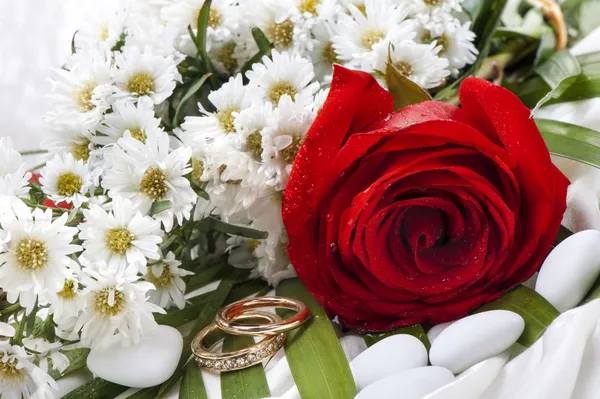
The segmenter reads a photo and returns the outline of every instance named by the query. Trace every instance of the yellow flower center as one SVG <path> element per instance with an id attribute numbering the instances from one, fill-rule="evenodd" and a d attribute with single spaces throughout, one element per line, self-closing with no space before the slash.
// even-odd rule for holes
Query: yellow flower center
<path id="1" fill-rule="evenodd" d="M 43 268 L 47 265 L 48 259 L 48 254 L 46 245 L 41 241 L 34 239 L 24 238 L 16 244 L 16 258 L 18 262 L 18 266 L 23 269 L 27 269 L 31 271 L 35 271 Z"/>
<path id="2" fill-rule="evenodd" d="M 107 287 L 94 294 L 94 308 L 96 312 L 105 317 L 109 317 L 117 315 L 124 309 L 126 302 L 125 295 L 114 287 Z"/>
<path id="3" fill-rule="evenodd" d="M 327 64 L 331 64 L 338 63 L 339 61 L 337 57 L 337 55 L 333 46 L 332 42 L 329 42 L 323 49 L 321 55 L 323 59 Z"/>
<path id="4" fill-rule="evenodd" d="M 361 4 L 357 4 L 356 6 L 361 13 L 366 16 L 367 15 L 366 8 L 365 4 L 363 3 Z"/>
<path id="5" fill-rule="evenodd" d="M 105 23 L 102 27 L 99 34 L 99 38 L 101 42 L 102 42 L 106 41 L 109 37 L 109 28 L 108 23 Z"/>
<path id="6" fill-rule="evenodd" d="M 151 94 L 155 89 L 155 82 L 153 76 L 148 72 L 138 72 L 129 78 L 126 86 L 128 91 L 136 94 L 141 96 Z"/>
<path id="7" fill-rule="evenodd" d="M 364 48 L 371 50 L 373 46 L 382 40 L 385 36 L 384 32 L 379 29 L 370 29 L 365 31 L 361 39 L 361 42 Z"/>
<path id="8" fill-rule="evenodd" d="M 293 43 L 294 23 L 288 19 L 280 23 L 273 22 L 266 30 L 267 37 L 274 43 L 275 48 L 279 50 L 283 50 L 287 49 Z"/>
<path id="9" fill-rule="evenodd" d="M 217 61 L 221 63 L 228 72 L 233 73 L 237 69 L 238 65 L 237 59 L 234 57 L 236 45 L 234 41 L 226 44 L 220 48 L 217 52 L 216 57 Z"/>
<path id="10" fill-rule="evenodd" d="M 208 20 L 208 26 L 214 29 L 220 25 L 222 21 L 222 17 L 220 12 L 214 7 L 210 7 L 209 15 Z"/>
<path id="11" fill-rule="evenodd" d="M 204 164 L 203 160 L 199 159 L 192 159 L 192 177 L 195 181 L 199 182 L 204 172 Z"/>
<path id="12" fill-rule="evenodd" d="M 247 150 L 253 155 L 255 159 L 260 160 L 262 156 L 263 151 L 262 144 L 262 137 L 261 132 L 257 130 L 247 136 L 246 141 L 246 146 Z"/>
<path id="13" fill-rule="evenodd" d="M 441 34 L 443 35 L 436 39 L 437 43 L 437 45 L 442 47 L 442 52 L 446 52 L 447 51 L 449 46 L 449 42 L 448 38 L 445 34 Z"/>
<path id="14" fill-rule="evenodd" d="M 141 128 L 130 128 L 132 129 L 127 129 L 129 130 L 132 137 L 137 140 L 143 143 L 147 142 L 146 141 L 147 136 L 146 135 Z"/>
<path id="15" fill-rule="evenodd" d="M 426 5 L 434 7 L 437 6 L 442 3 L 442 0 L 423 0 L 423 1 Z"/>
<path id="16" fill-rule="evenodd" d="M 302 13 L 309 13 L 313 15 L 317 15 L 317 7 L 320 3 L 320 0 L 303 0 L 300 4 L 299 8 Z"/>
<path id="17" fill-rule="evenodd" d="M 261 241 L 256 239 L 249 239 L 247 242 L 247 247 L 249 252 L 252 253 L 261 245 Z"/>
<path id="18" fill-rule="evenodd" d="M 394 64 L 395 67 L 398 71 L 400 73 L 406 77 L 410 77 L 413 73 L 413 69 L 411 64 L 403 61 Z"/>
<path id="19" fill-rule="evenodd" d="M 303 137 L 298 136 L 294 135 L 292 138 L 292 143 L 285 148 L 280 151 L 281 156 L 285 160 L 287 164 L 292 164 L 303 142 Z"/>
<path id="20" fill-rule="evenodd" d="M 67 172 L 60 175 L 57 180 L 57 193 L 61 196 L 72 196 L 80 192 L 82 187 L 82 178 L 79 176 L 71 172 Z"/>
<path id="21" fill-rule="evenodd" d="M 278 105 L 281 97 L 285 95 L 291 96 L 292 101 L 297 93 L 296 88 L 290 83 L 285 81 L 281 81 L 276 83 L 269 89 L 268 96 L 269 100 L 275 105 Z"/>
<path id="22" fill-rule="evenodd" d="M 159 277 L 153 274 L 151 265 L 147 269 L 146 280 L 154 285 L 157 289 L 161 289 L 168 288 L 172 280 L 172 276 L 169 269 L 167 265 L 163 265 L 163 270 Z"/>
<path id="23" fill-rule="evenodd" d="M 76 100 L 77 104 L 82 112 L 87 112 L 92 110 L 96 107 L 92 102 L 92 98 L 94 89 L 98 86 L 96 82 L 90 81 L 85 81 L 80 84 L 76 92 Z"/>
<path id="24" fill-rule="evenodd" d="M 227 108 L 217 113 L 217 118 L 221 127 L 225 133 L 229 134 L 235 132 L 234 121 L 235 117 L 234 119 L 233 112 L 239 112 L 239 108 L 232 107 L 231 108 Z"/>
<path id="25" fill-rule="evenodd" d="M 83 138 L 71 144 L 71 150 L 70 152 L 76 160 L 80 160 L 87 161 L 90 155 L 90 147 L 89 149 L 90 142 L 87 138 Z"/>
<path id="26" fill-rule="evenodd" d="M 148 168 L 145 173 L 139 186 L 139 190 L 150 198 L 155 201 L 163 199 L 167 193 L 168 189 L 166 183 L 167 177 L 161 169 L 157 168 Z"/>
<path id="27" fill-rule="evenodd" d="M 25 372 L 24 368 L 17 368 L 17 360 L 12 357 L 8 357 L 6 361 L 0 358 L 0 381 L 9 381 L 14 384 L 16 382 L 20 384 L 25 378 Z"/>
<path id="28" fill-rule="evenodd" d="M 105 237 L 105 241 L 108 248 L 114 253 L 121 255 L 125 255 L 128 249 L 129 249 L 133 246 L 132 241 L 136 238 L 125 228 L 114 228 L 107 231 Z"/>
<path id="29" fill-rule="evenodd" d="M 70 300 L 74 298 L 77 294 L 77 287 L 76 283 L 72 280 L 65 280 L 63 287 L 63 289 L 56 294 L 61 298 L 66 300 Z"/>

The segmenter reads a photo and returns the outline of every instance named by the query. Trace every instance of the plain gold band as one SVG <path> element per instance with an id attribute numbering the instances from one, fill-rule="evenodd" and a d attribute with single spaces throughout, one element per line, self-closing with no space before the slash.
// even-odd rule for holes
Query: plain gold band
<path id="1" fill-rule="evenodd" d="M 297 328 L 305 322 L 310 316 L 310 309 L 302 302 L 292 298 L 277 296 L 265 296 L 255 298 L 247 299 L 235 302 L 223 308 L 217 313 L 215 321 L 219 328 L 228 333 L 238 335 L 276 335 Z M 238 322 L 239 316 L 259 308 L 283 308 L 292 310 L 296 312 L 293 316 L 285 320 L 278 321 L 267 324 L 246 324 Z"/>
<path id="2" fill-rule="evenodd" d="M 285 341 L 285 333 L 274 335 L 265 336 L 260 342 L 243 349 L 231 352 L 223 353 L 214 353 L 204 346 L 204 340 L 211 334 L 217 332 L 222 329 L 214 322 L 198 333 L 192 342 L 191 347 L 193 353 L 197 364 L 202 368 L 218 372 L 223 372 L 237 370 L 247 368 L 259 363 L 273 356 L 283 345 Z M 270 323 L 282 322 L 282 318 L 275 314 L 271 313 L 255 311 L 238 315 L 235 320 L 241 320 L 260 319 Z"/>

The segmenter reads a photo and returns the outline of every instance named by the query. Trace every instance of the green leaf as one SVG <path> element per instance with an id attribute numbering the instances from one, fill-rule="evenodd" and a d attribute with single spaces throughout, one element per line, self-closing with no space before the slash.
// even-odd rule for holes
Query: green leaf
<path id="1" fill-rule="evenodd" d="M 172 203 L 168 200 L 164 200 L 162 201 L 155 201 L 153 202 L 151 207 L 149 213 L 150 216 L 154 216 L 170 208 Z"/>
<path id="2" fill-rule="evenodd" d="M 289 279 L 280 283 L 276 291 L 278 295 L 299 299 L 309 307 L 312 314 L 311 319 L 297 329 L 289 332 L 285 345 L 286 357 L 301 397 L 306 398 L 333 399 L 353 399 L 357 392 L 351 371 L 334 329 L 326 313 L 298 279 Z M 287 311 L 279 311 L 279 315 L 285 315 Z"/>
<path id="3" fill-rule="evenodd" d="M 251 32 L 254 39 L 259 49 L 260 54 L 265 56 L 271 57 L 272 46 L 270 42 L 266 36 L 260 28 L 254 27 Z"/>
<path id="4" fill-rule="evenodd" d="M 559 97 L 574 83 L 581 72 L 581 68 L 576 58 L 570 53 L 568 49 L 564 49 L 551 57 L 545 62 L 536 68 L 536 73 L 548 84 L 551 89 L 536 105 L 533 112 L 550 100 Z"/>
<path id="5" fill-rule="evenodd" d="M 521 345 L 528 347 L 532 345 L 544 332 L 554 319 L 559 316 L 560 312 L 538 293 L 524 286 L 519 286 L 498 299 L 483 306 L 476 310 L 475 313 L 493 310 L 506 310 L 514 312 L 520 315 L 525 320 L 525 329 L 518 341 Z"/>
<path id="6" fill-rule="evenodd" d="M 141 389 L 138 391 L 129 396 L 127 396 L 127 399 L 153 399 L 155 398 L 157 393 L 158 393 L 159 387 L 150 387 L 152 388 L 147 388 Z"/>
<path id="7" fill-rule="evenodd" d="M 197 93 L 211 75 L 211 73 L 206 73 L 200 78 L 190 86 L 181 99 L 177 107 L 175 115 L 173 119 L 173 126 L 176 127 L 180 126 L 181 113 L 185 105 L 189 99 Z"/>
<path id="8" fill-rule="evenodd" d="M 177 327 L 188 323 L 197 319 L 202 310 L 206 304 L 210 293 L 206 293 L 193 298 L 189 302 L 183 309 L 174 308 L 167 311 L 167 313 L 155 316 L 156 322 L 161 325 L 168 325 L 173 327 Z"/>
<path id="9" fill-rule="evenodd" d="M 250 228 L 243 226 L 231 224 L 224 222 L 213 217 L 208 217 L 197 223 L 196 227 L 205 231 L 211 230 L 226 234 L 248 238 L 253 239 L 266 239 L 269 233 L 260 231 Z"/>
<path id="10" fill-rule="evenodd" d="M 600 168 L 600 134 L 596 131 L 575 125 L 556 121 L 540 119 L 536 119 L 535 122 L 542 135 L 550 153 L 581 162 Z"/>
<path id="11" fill-rule="evenodd" d="M 415 104 L 426 101 L 430 101 L 432 99 L 428 92 L 402 74 L 393 64 L 390 57 L 388 57 L 388 62 L 386 66 L 386 73 L 385 78 L 388 88 L 394 99 L 395 110 L 400 109 L 409 105 Z"/>
<path id="12" fill-rule="evenodd" d="M 75 54 L 77 49 L 76 50 L 76 45 L 75 40 L 76 36 L 79 31 L 80 30 L 76 30 L 73 35 L 72 37 L 71 44 L 71 54 Z"/>
<path id="13" fill-rule="evenodd" d="M 179 399 L 203 399 L 207 398 L 207 395 L 200 368 L 192 361 L 187 365 L 186 370 L 181 383 L 179 394 Z"/>
<path id="14" fill-rule="evenodd" d="M 426 332 L 420 324 L 415 324 L 415 325 L 399 328 L 395 330 L 383 333 L 373 333 L 364 335 L 363 338 L 365 342 L 369 347 L 384 339 L 394 335 L 403 334 L 408 334 L 413 336 L 419 339 L 425 346 L 428 352 L 431 345 L 427 336 Z"/>
<path id="15" fill-rule="evenodd" d="M 584 37 L 591 33 L 594 29 L 600 26 L 600 1 L 596 0 L 589 0 L 581 3 L 579 10 L 579 36 Z"/>
<path id="16" fill-rule="evenodd" d="M 199 332 L 213 321 L 217 312 L 223 305 L 235 282 L 235 278 L 223 279 L 216 290 L 210 293 L 206 303 L 191 330 L 189 335 L 184 339 L 183 352 L 180 361 L 174 374 L 164 383 L 163 383 L 157 396 L 158 399 L 163 398 L 169 390 L 183 375 L 185 371 L 185 367 L 192 356 L 192 352 L 190 346 L 193 339 Z"/>
<path id="17" fill-rule="evenodd" d="M 534 64 L 536 66 L 546 61 L 555 53 L 556 43 L 556 38 L 554 32 L 551 28 L 546 25 L 543 25 L 540 35 L 540 43 L 536 53 Z"/>
<path id="18" fill-rule="evenodd" d="M 205 0 L 199 12 L 197 22 L 196 46 L 200 54 L 205 54 L 206 52 L 207 35 L 208 23 L 209 19 L 212 0 Z"/>
<path id="19" fill-rule="evenodd" d="M 466 0 L 463 5 L 472 17 L 472 21 L 471 30 L 476 34 L 475 45 L 479 52 L 477 61 L 456 80 L 438 93 L 434 98 L 441 101 L 447 101 L 455 97 L 460 84 L 466 77 L 475 75 L 480 66 L 488 56 L 490 49 L 492 39 L 500 21 L 500 17 L 508 0 Z"/>
<path id="20" fill-rule="evenodd" d="M 104 399 L 113 398 L 131 388 L 109 382 L 100 378 L 94 378 L 94 379 L 81 386 L 62 397 L 62 399 L 79 399 L 83 398 L 88 399 Z"/>
<path id="21" fill-rule="evenodd" d="M 222 399 L 259 399 L 271 396 L 268 386 L 265 373 L 261 363 L 251 367 L 222 374 L 221 377 L 221 391 Z M 225 338 L 223 346 L 223 351 L 228 352 L 240 350 L 254 344 L 253 338 L 249 336 L 232 336 L 230 335 Z"/>
<path id="22" fill-rule="evenodd" d="M 70 374 L 83 368 L 86 366 L 87 356 L 89 355 L 90 349 L 86 348 L 80 348 L 78 349 L 61 351 L 69 359 L 70 363 L 69 367 L 65 369 L 63 373 L 59 373 L 57 369 L 53 369 L 48 373 L 52 378 L 57 379 L 63 378 Z"/>
<path id="23" fill-rule="evenodd" d="M 217 263 L 219 264 L 210 265 L 203 268 L 194 275 L 190 277 L 187 283 L 186 292 L 190 292 L 199 288 L 201 288 L 217 280 L 222 276 L 226 275 L 234 270 L 233 267 L 225 263 Z"/>

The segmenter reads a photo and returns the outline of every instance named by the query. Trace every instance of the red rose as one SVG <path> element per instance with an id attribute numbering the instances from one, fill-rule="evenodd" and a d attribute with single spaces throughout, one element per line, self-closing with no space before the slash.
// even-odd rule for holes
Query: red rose
<path id="1" fill-rule="evenodd" d="M 467 78 L 460 87 L 461 108 L 433 101 L 413 105 L 394 112 L 392 97 L 368 74 L 336 67 L 329 96 L 297 156 L 284 197 L 283 216 L 289 236 L 289 257 L 301 280 L 332 317 L 337 316 L 344 325 L 362 331 L 380 331 L 417 323 L 438 323 L 455 319 L 498 297 L 533 274 L 546 256 L 558 230 L 565 207 L 568 181 L 552 164 L 546 147 L 528 109 L 509 91 L 481 79 Z"/>

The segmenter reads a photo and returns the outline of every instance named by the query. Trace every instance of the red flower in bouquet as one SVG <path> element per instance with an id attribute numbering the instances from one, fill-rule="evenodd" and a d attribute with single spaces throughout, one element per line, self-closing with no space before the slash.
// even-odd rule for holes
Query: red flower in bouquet
<path id="1" fill-rule="evenodd" d="M 553 165 L 543 140 L 526 107 L 508 90 L 476 78 L 467 78 L 460 87 L 461 108 L 433 101 L 412 105 L 395 112 L 392 97 L 368 74 L 336 67 L 329 96 L 297 156 L 284 197 L 283 217 L 289 236 L 289 257 L 301 280 L 332 317 L 337 315 L 342 324 L 360 331 L 380 331 L 417 323 L 437 323 L 455 319 L 498 297 L 533 274 L 549 251 L 565 209 L 568 181 Z"/>

